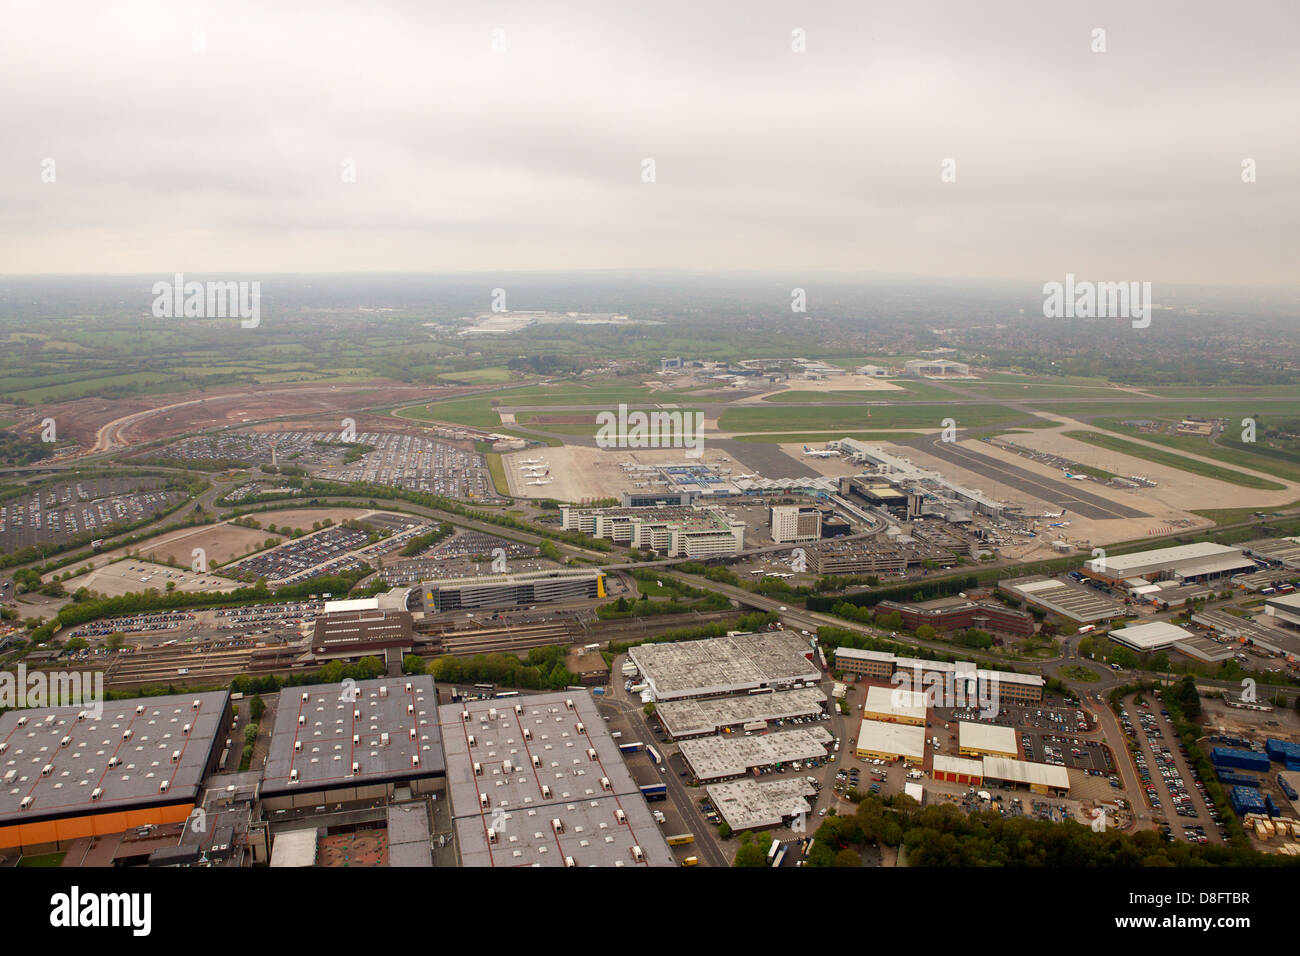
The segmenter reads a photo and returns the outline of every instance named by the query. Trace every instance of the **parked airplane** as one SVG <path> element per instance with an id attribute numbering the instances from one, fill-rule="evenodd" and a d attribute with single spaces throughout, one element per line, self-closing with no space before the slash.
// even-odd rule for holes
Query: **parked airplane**
<path id="1" fill-rule="evenodd" d="M 526 484 L 538 486 L 551 484 L 553 479 L 547 478 L 526 482 L 528 483 Z"/>
<path id="2" fill-rule="evenodd" d="M 838 457 L 839 452 L 831 449 L 815 450 L 810 449 L 807 445 L 803 445 L 803 455 L 817 458 Z"/>
<path id="3" fill-rule="evenodd" d="M 546 463 L 544 459 L 524 459 L 526 460 L 521 460 L 520 464 L 525 465 L 534 465 Z"/>
<path id="4" fill-rule="evenodd" d="M 1075 474 L 1070 472 L 1069 470 L 1065 470 L 1064 475 L 1069 479 L 1084 481 L 1089 479 L 1090 476 L 1082 474 Z"/>

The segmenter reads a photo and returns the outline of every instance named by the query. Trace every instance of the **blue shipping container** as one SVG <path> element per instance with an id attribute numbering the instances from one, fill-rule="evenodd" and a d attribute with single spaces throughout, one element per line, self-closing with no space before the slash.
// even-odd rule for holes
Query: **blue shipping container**
<path id="1" fill-rule="evenodd" d="M 1242 787 L 1234 787 L 1230 792 L 1230 798 L 1234 811 L 1239 815 L 1250 813 L 1264 814 L 1268 807 L 1258 791 Z"/>
<path id="2" fill-rule="evenodd" d="M 1211 751 L 1211 761 L 1217 767 L 1229 767 L 1250 771 L 1267 772 L 1269 768 L 1269 760 L 1267 754 L 1246 750 L 1239 750 L 1217 747 Z"/>

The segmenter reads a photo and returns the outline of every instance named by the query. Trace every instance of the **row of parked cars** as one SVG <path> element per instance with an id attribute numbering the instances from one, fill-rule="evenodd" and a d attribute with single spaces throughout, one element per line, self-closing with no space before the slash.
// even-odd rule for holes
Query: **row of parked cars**
<path id="1" fill-rule="evenodd" d="M 1164 782 L 1175 813 L 1180 817 L 1195 819 L 1198 815 L 1195 800 L 1181 774 L 1172 749 L 1167 745 L 1159 721 L 1144 703 L 1137 718 L 1154 756 L 1155 768 Z M 1162 809 L 1162 803 L 1153 781 L 1153 774 L 1144 755 L 1140 752 L 1134 757 L 1150 806 L 1157 810 Z M 1190 771 L 1193 785 L 1208 814 L 1222 833 L 1224 828 L 1217 810 L 1208 798 L 1205 785 L 1193 766 Z M 1207 843 L 1204 827 L 1189 825 L 1184 828 L 1184 836 L 1192 842 Z M 1132 722 L 1126 711 L 1121 710 L 1121 722 L 1126 733 L 1135 737 Z M 1186 762 L 1191 766 L 1186 745 L 1179 741 L 1178 748 Z M 1172 828 L 1167 825 L 1160 827 L 1167 839 L 1172 839 Z M 1162 709 L 1161 715 L 1168 717 L 1167 711 Z"/>

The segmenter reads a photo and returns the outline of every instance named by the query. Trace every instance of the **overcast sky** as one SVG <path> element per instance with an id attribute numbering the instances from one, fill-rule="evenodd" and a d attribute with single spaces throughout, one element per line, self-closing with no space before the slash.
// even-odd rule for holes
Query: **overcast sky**
<path id="1" fill-rule="evenodd" d="M 1057 3 L 1053 2 L 623 2 L 332 2 L 328 0 L 11 3 L 0 32 L 0 272 L 233 272 L 647 268 L 874 271 L 1046 281 L 1068 272 L 1099 280 L 1300 285 L 1300 2 Z M 1257 183 L 1242 183 L 1244 159 L 1257 162 Z M 956 182 L 941 181 L 943 160 L 955 160 Z M 807 52 L 792 51 L 793 30 L 805 30 Z M 643 159 L 654 159 L 656 182 L 643 183 Z M 1105 53 L 1093 52 L 1095 28 L 1105 29 Z M 344 162 L 354 163 L 356 182 L 344 182 Z"/>

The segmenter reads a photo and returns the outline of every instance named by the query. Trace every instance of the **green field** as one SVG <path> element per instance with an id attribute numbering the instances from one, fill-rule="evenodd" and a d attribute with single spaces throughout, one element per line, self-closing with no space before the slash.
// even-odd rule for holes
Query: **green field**
<path id="1" fill-rule="evenodd" d="M 1009 383 L 970 383 L 969 388 L 985 397 L 1007 400 L 1020 400 L 1031 403 L 1036 399 L 1059 398 L 1102 398 L 1111 397 L 1129 399 L 1136 398 L 1129 392 L 1107 386 L 1066 385 L 1038 383 L 1013 384 Z"/>
<path id="2" fill-rule="evenodd" d="M 512 380 L 515 374 L 505 367 L 487 368 L 455 371 L 442 373 L 439 377 L 440 381 L 452 383 L 462 383 L 474 385 L 505 384 Z"/>
<path id="3" fill-rule="evenodd" d="M 921 436 L 919 432 L 878 432 L 841 431 L 837 432 L 792 433 L 762 433 L 736 436 L 736 440 L 743 442 L 775 444 L 796 443 L 820 443 L 841 438 L 851 438 L 862 441 L 904 441 Z"/>
<path id="4" fill-rule="evenodd" d="M 430 422 L 438 421 L 459 424 L 482 429 L 497 430 L 501 424 L 500 418 L 486 397 L 471 397 L 469 398 L 453 399 L 422 406 L 409 406 L 396 410 L 393 414 L 397 417 Z"/>
<path id="5" fill-rule="evenodd" d="M 1024 412 L 998 405 L 978 405 L 963 407 L 954 403 L 946 404 L 903 406 L 847 406 L 796 408 L 785 408 L 755 405 L 729 408 L 719 418 L 719 429 L 729 432 L 774 430 L 789 431 L 821 431 L 838 428 L 855 429 L 872 428 L 941 428 L 944 418 L 954 418 L 959 428 L 965 428 L 998 425 L 1024 419 Z"/>
<path id="6" fill-rule="evenodd" d="M 1222 481 L 1242 487 L 1263 490 L 1284 490 L 1285 486 L 1261 478 L 1168 452 L 1155 449 L 1106 434 L 1087 431 L 1065 431 L 1065 435 L 1098 447 L 1171 467 L 1204 477 Z"/>

